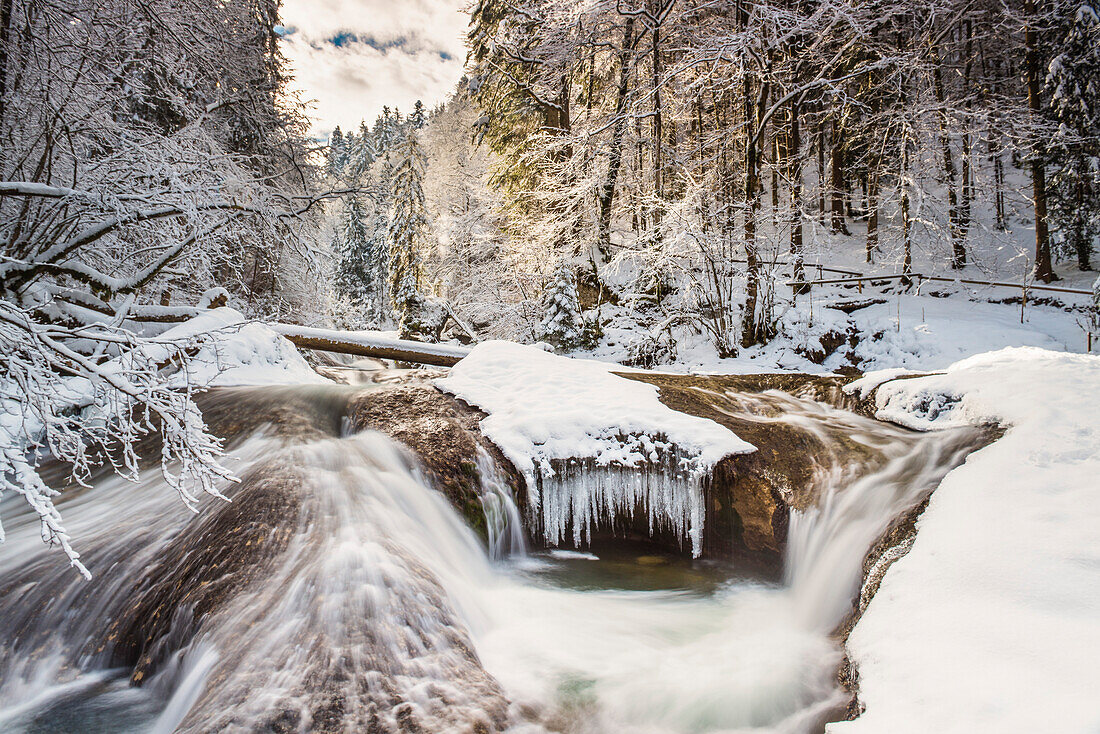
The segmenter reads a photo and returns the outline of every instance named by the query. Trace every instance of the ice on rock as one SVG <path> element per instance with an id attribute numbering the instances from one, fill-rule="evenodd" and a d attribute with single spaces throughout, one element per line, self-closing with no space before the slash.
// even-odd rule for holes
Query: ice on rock
<path id="1" fill-rule="evenodd" d="M 660 402 L 658 387 L 613 374 L 618 365 L 561 357 L 530 346 L 498 341 L 480 343 L 436 385 L 488 413 L 480 424 L 483 434 L 495 443 L 524 476 L 527 484 L 529 518 L 551 546 L 563 542 L 571 533 L 575 546 L 591 538 L 592 526 L 641 511 L 648 518 L 651 530 L 670 530 L 700 554 L 704 520 L 702 484 L 717 462 L 726 456 L 756 450 L 730 430 L 710 420 L 674 411 Z"/>
<path id="2" fill-rule="evenodd" d="M 648 520 L 648 528 L 651 535 L 658 530 L 673 532 L 683 546 L 688 540 L 695 558 L 701 554 L 704 522 L 703 475 L 671 471 L 660 465 L 647 464 L 633 467 L 597 466 L 594 462 L 573 460 L 551 472 L 539 472 L 536 479 L 541 500 L 538 504 L 532 503 L 530 510 L 536 524 L 541 527 L 544 541 L 549 545 L 557 545 L 568 539 L 578 548 L 591 541 L 593 527 L 614 522 L 620 516 L 631 517 L 641 512 Z"/>

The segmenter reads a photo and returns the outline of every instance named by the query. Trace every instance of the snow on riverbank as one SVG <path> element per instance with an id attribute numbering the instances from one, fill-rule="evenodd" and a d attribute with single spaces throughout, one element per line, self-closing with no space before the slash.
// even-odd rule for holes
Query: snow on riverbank
<path id="1" fill-rule="evenodd" d="M 1094 694 L 1100 687 L 1100 542 L 1100 358 L 1057 353 L 1035 348 L 1010 348 L 969 358 L 950 366 L 945 374 L 885 382 L 876 393 L 878 416 L 920 430 L 996 422 L 1008 428 L 1004 437 L 976 453 L 944 479 L 921 518 L 912 551 L 892 566 L 849 640 L 849 650 L 859 672 L 859 697 L 866 710 L 856 721 L 830 724 L 829 734 L 956 732 L 1100 732 L 1100 714 Z M 848 388 L 855 391 L 864 387 L 862 379 Z M 881 379 L 872 373 L 866 383 Z"/>
<path id="2" fill-rule="evenodd" d="M 174 381 L 178 383 L 190 383 L 193 387 L 278 384 L 323 384 L 331 382 L 312 369 L 292 343 L 266 325 L 247 321 L 238 311 L 225 307 L 208 311 L 160 334 L 158 340 L 181 340 L 205 334 L 208 338 Z"/>

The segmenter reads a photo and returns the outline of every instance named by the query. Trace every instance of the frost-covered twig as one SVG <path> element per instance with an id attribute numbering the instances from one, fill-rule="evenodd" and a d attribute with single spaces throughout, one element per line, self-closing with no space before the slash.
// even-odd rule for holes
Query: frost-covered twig
<path id="1" fill-rule="evenodd" d="M 91 577 L 70 540 L 54 502 L 60 491 L 46 485 L 37 470 L 41 461 L 48 457 L 71 465 L 73 479 L 84 486 L 95 467 L 108 463 L 116 473 L 136 478 L 139 458 L 134 447 L 139 438 L 155 431 L 162 437 L 161 462 L 166 482 L 176 490 L 189 508 L 196 510 L 198 498 L 187 482 L 193 483 L 200 492 L 222 498 L 216 483 L 234 478 L 220 462 L 222 448 L 219 440 L 210 434 L 195 402 L 193 386 L 177 384 L 168 368 L 189 358 L 187 354 L 212 338 L 208 333 L 177 340 L 142 338 L 110 324 L 80 331 L 79 339 L 105 342 L 122 351 L 119 356 L 101 363 L 65 343 L 76 336 L 65 329 L 39 324 L 27 312 L 0 300 L 0 495 L 7 489 L 22 495 L 40 518 L 43 542 L 59 545 L 72 564 L 86 579 Z"/>

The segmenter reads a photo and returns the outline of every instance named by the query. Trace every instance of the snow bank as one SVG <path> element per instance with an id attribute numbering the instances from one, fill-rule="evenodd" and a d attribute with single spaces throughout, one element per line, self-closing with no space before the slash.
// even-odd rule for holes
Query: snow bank
<path id="1" fill-rule="evenodd" d="M 694 550 L 701 550 L 702 511 L 701 480 L 723 456 L 755 450 L 728 429 L 712 421 L 674 411 L 659 401 L 657 387 L 611 374 L 617 365 L 560 357 L 537 348 L 500 341 L 480 343 L 436 385 L 488 413 L 480 427 L 526 478 L 533 513 L 539 510 L 547 542 L 557 543 L 564 537 L 567 520 L 572 520 L 575 542 L 579 543 L 582 529 L 602 517 L 613 517 L 615 512 L 632 512 L 636 500 L 648 506 L 651 525 L 664 525 L 691 537 Z M 592 459 L 600 481 L 577 483 L 559 471 L 569 459 Z M 680 475 L 662 484 L 651 477 L 669 464 L 670 457 L 675 457 Z M 650 479 L 643 483 L 622 467 L 648 472 Z M 692 481 L 690 493 L 681 486 L 686 478 Z"/>
<path id="2" fill-rule="evenodd" d="M 200 386 L 216 386 L 279 384 L 317 384 L 330 382 L 312 369 L 292 343 L 265 325 L 247 321 L 240 313 L 230 308 L 224 307 L 208 311 L 160 334 L 158 340 L 182 339 L 206 333 L 209 338 L 176 378 L 177 382 Z"/>
<path id="3" fill-rule="evenodd" d="M 1008 429 L 1003 438 L 975 454 L 945 478 L 922 517 L 912 551 L 892 566 L 848 643 L 859 672 L 859 697 L 867 710 L 855 721 L 830 724 L 830 734 L 954 732 L 1100 732 L 1100 713 L 1095 696 L 1100 687 L 1100 545 L 1097 533 L 1100 521 L 1100 358 L 1051 352 L 1035 348 L 1009 348 L 959 361 L 942 374 L 883 383 L 876 393 L 879 417 L 921 430 L 997 421 Z M 862 389 L 861 380 L 848 389 Z"/>

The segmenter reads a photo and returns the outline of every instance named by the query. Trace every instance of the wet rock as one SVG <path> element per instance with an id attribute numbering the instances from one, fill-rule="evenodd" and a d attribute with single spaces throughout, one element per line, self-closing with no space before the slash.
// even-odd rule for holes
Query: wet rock
<path id="1" fill-rule="evenodd" d="M 485 536 L 485 519 L 480 500 L 477 456 L 479 447 L 487 451 L 504 471 L 518 503 L 525 494 L 523 480 L 494 444 L 481 436 L 478 425 L 484 413 L 422 381 L 410 381 L 400 384 L 384 386 L 360 393 L 352 400 L 348 410 L 349 417 L 356 430 L 378 430 L 406 446 L 418 457 L 429 474 L 435 488 L 441 491 L 474 529 Z"/>
<path id="2" fill-rule="evenodd" d="M 112 649 L 111 665 L 132 667 L 131 681 L 139 685 L 158 670 L 167 657 L 192 637 L 205 619 L 258 579 L 263 578 L 274 559 L 285 549 L 301 504 L 296 472 L 289 466 L 273 462 L 248 475 L 232 496 L 234 501 L 210 503 L 205 511 L 181 529 L 178 541 L 135 584 L 129 600 L 108 629 L 101 647 Z"/>
<path id="3" fill-rule="evenodd" d="M 753 400 L 751 395 L 777 391 L 850 409 L 859 405 L 840 389 L 849 380 L 830 376 L 783 374 L 712 376 L 624 373 L 621 375 L 659 386 L 661 401 L 673 409 L 717 421 L 757 448 L 753 453 L 729 456 L 718 463 L 705 487 L 706 514 L 703 558 L 745 561 L 773 574 L 780 572 L 791 510 L 803 508 L 815 500 L 822 468 L 830 466 L 875 465 L 877 454 L 838 431 L 829 432 L 827 443 L 818 433 L 792 422 L 778 420 L 786 406 L 781 397 Z"/>

